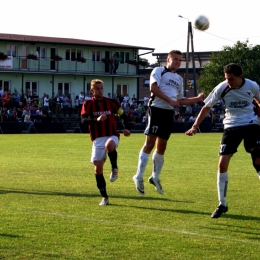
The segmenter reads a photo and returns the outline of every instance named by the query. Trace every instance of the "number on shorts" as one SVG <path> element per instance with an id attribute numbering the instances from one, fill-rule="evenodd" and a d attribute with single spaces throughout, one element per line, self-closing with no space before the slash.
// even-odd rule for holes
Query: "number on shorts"
<path id="1" fill-rule="evenodd" d="M 220 153 L 223 153 L 225 151 L 226 145 L 227 144 L 221 144 L 220 147 Z"/>
<path id="2" fill-rule="evenodd" d="M 152 133 L 156 133 L 158 129 L 158 126 L 154 126 L 156 125 L 152 126 Z"/>

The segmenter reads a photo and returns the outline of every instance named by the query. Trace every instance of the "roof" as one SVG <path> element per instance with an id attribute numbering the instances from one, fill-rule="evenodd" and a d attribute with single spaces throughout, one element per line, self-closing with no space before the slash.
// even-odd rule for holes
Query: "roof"
<path id="1" fill-rule="evenodd" d="M 69 45 L 67 44 L 90 46 L 110 47 L 123 48 L 129 48 L 136 49 L 149 50 L 154 51 L 155 48 L 144 47 L 138 46 L 126 45 L 113 43 L 94 41 L 80 39 L 66 38 L 47 37 L 43 36 L 20 35 L 18 34 L 10 34 L 0 33 L 0 41 L 7 41 L 29 43 L 43 43 L 58 44 Z"/>

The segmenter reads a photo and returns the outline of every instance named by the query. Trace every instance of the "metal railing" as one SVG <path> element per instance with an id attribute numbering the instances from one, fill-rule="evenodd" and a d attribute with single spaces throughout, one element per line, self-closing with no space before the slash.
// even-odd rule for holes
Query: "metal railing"
<path id="1" fill-rule="evenodd" d="M 111 69 L 109 64 L 106 64 L 102 61 L 94 61 L 88 60 L 84 63 L 76 60 L 74 61 L 64 59 L 57 61 L 50 58 L 45 58 L 29 59 L 25 56 L 18 56 L 16 57 L 10 57 L 12 66 L 5 67 L 0 65 L 0 71 L 23 71 L 44 73 L 48 72 L 53 73 L 84 74 L 110 74 Z M 137 75 L 138 71 L 136 66 L 125 63 L 120 63 L 119 67 L 117 71 L 117 74 L 133 76 Z"/>

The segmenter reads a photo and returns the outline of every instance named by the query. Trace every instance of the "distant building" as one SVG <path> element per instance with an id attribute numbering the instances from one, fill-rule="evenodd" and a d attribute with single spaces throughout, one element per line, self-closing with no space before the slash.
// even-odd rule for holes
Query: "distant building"
<path id="1" fill-rule="evenodd" d="M 16 89 L 23 97 L 29 90 L 32 93 L 36 92 L 40 98 L 46 93 L 53 98 L 58 93 L 71 94 L 73 103 L 76 97 L 82 90 L 85 94 L 89 94 L 90 87 L 90 83 L 93 78 L 99 78 L 104 81 L 105 89 L 105 93 L 113 93 L 132 96 L 134 93 L 138 98 L 139 76 L 139 68 L 138 63 L 140 50 L 145 50 L 149 52 L 154 52 L 153 48 L 102 42 L 74 39 L 24 35 L 8 34 L 0 33 L 0 86 L 5 90 L 11 90 L 12 94 Z M 109 61 L 114 53 L 121 56 L 121 59 L 117 74 L 111 74 L 111 70 Z"/>

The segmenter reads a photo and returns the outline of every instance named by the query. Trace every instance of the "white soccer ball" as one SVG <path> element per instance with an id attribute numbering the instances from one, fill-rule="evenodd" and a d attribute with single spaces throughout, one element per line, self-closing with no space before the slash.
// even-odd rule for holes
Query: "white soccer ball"
<path id="1" fill-rule="evenodd" d="M 209 20 L 206 16 L 202 15 L 198 16 L 195 20 L 195 24 L 194 24 L 196 29 L 203 31 L 208 29 L 210 24 L 209 21 Z"/>

